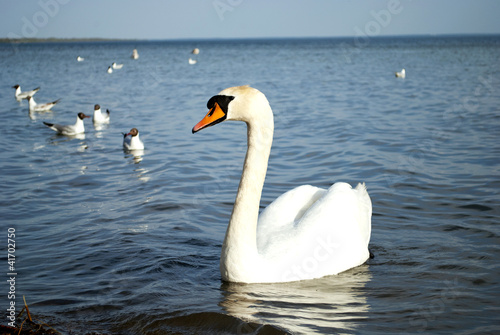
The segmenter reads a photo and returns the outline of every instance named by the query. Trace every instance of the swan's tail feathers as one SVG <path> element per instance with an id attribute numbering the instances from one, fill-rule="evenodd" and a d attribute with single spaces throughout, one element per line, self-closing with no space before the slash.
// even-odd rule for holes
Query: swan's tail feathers
<path id="1" fill-rule="evenodd" d="M 366 187 L 365 183 L 359 183 L 356 187 L 357 195 L 359 202 L 358 221 L 361 225 L 360 228 L 364 235 L 364 240 L 366 241 L 366 245 L 368 245 L 370 239 L 371 233 L 371 225 L 372 207 L 372 203 Z"/>

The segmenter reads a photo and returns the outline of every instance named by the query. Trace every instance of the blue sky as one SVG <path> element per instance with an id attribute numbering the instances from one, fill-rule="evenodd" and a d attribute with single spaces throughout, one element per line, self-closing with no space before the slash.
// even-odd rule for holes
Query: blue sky
<path id="1" fill-rule="evenodd" d="M 500 33 L 500 1 L 494 0 L 372 0 L 368 1 L 312 0 L 142 0 L 24 0 L 20 1 L 0 0 L 0 37 L 75 38 L 169 39 L 226 38 L 355 36 L 365 34 L 370 36 L 403 35 Z"/>

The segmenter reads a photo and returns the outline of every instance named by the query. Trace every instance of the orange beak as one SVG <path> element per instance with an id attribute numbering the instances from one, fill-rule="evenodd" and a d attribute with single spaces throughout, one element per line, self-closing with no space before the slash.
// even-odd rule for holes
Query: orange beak
<path id="1" fill-rule="evenodd" d="M 192 132 L 193 133 L 195 133 L 202 129 L 207 127 L 212 126 L 225 120 L 226 119 L 226 115 L 220 107 L 218 103 L 215 103 L 214 107 L 210 110 L 204 118 L 193 127 Z"/>

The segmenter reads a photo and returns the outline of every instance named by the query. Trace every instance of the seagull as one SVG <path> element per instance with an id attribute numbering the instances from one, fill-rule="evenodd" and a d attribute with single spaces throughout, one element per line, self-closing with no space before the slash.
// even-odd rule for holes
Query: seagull
<path id="1" fill-rule="evenodd" d="M 111 74 L 113 71 L 112 67 L 110 65 L 107 70 L 107 73 Z"/>
<path id="2" fill-rule="evenodd" d="M 29 95 L 30 96 L 32 96 L 41 88 L 39 87 L 38 87 L 30 91 L 21 92 L 21 88 L 20 85 L 15 85 L 11 87 L 16 89 L 15 94 L 15 96 L 17 100 L 27 99 Z"/>
<path id="3" fill-rule="evenodd" d="M 197 55 L 195 54 L 199 54 L 200 50 L 198 48 L 194 48 L 196 49 L 193 49 L 191 53 Z"/>
<path id="4" fill-rule="evenodd" d="M 121 69 L 123 66 L 123 64 L 118 64 L 114 62 L 112 64 L 112 68 L 115 69 Z"/>
<path id="5" fill-rule="evenodd" d="M 395 75 L 397 77 L 401 78 L 405 78 L 405 69 L 403 68 L 400 72 L 396 72 Z"/>
<path id="6" fill-rule="evenodd" d="M 28 96 L 27 98 L 29 103 L 29 110 L 38 112 L 49 111 L 54 105 L 58 103 L 61 99 L 59 99 L 55 101 L 43 104 L 37 104 L 32 96 Z"/>
<path id="7" fill-rule="evenodd" d="M 139 57 L 139 53 L 138 55 L 137 49 L 133 49 L 132 55 L 131 58 L 134 59 L 138 59 Z"/>
<path id="8" fill-rule="evenodd" d="M 189 58 L 188 63 L 192 65 L 197 63 L 197 60 L 195 60 L 191 58 Z"/>
<path id="9" fill-rule="evenodd" d="M 80 62 L 84 61 L 84 58 L 79 56 L 77 56 L 77 61 Z"/>
<path id="10" fill-rule="evenodd" d="M 123 145 L 126 150 L 140 150 L 144 149 L 144 145 L 142 141 L 140 140 L 139 136 L 139 132 L 137 128 L 132 128 L 129 133 L 123 133 L 124 136 L 123 141 Z M 130 135 L 130 137 L 127 136 Z"/>
<path id="11" fill-rule="evenodd" d="M 109 123 L 110 119 L 110 111 L 107 109 L 105 114 L 101 112 L 101 108 L 100 105 L 96 104 L 94 107 L 93 122 L 94 124 L 98 124 Z"/>
<path id="12" fill-rule="evenodd" d="M 64 135 L 74 135 L 81 134 L 85 132 L 83 119 L 87 118 L 91 118 L 83 113 L 78 113 L 76 123 L 73 125 L 65 125 L 55 124 L 44 122 L 43 123 L 50 128 L 55 131 L 59 134 Z"/>

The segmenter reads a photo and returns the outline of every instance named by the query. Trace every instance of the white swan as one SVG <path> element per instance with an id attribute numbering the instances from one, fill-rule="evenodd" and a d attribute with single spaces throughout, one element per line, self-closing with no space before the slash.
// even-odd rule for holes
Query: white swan
<path id="1" fill-rule="evenodd" d="M 265 95 L 253 88 L 246 86 L 227 88 L 210 99 L 207 104 L 209 112 L 200 122 L 193 127 L 193 133 L 226 120 L 244 121 L 247 125 L 248 147 L 241 178 L 232 213 L 221 252 L 220 267 L 222 279 L 226 281 L 248 283 L 283 282 L 317 278 L 339 273 L 362 264 L 369 258 L 368 244 L 370 240 L 372 205 L 364 184 L 360 184 L 354 189 L 346 183 L 336 183 L 327 190 L 307 185 L 298 187 L 280 196 L 263 211 L 259 218 L 259 205 L 272 143 L 274 126 L 272 110 Z"/>
<path id="2" fill-rule="evenodd" d="M 395 72 L 395 76 L 401 78 L 405 78 L 405 70 L 404 68 L 399 72 Z"/>

